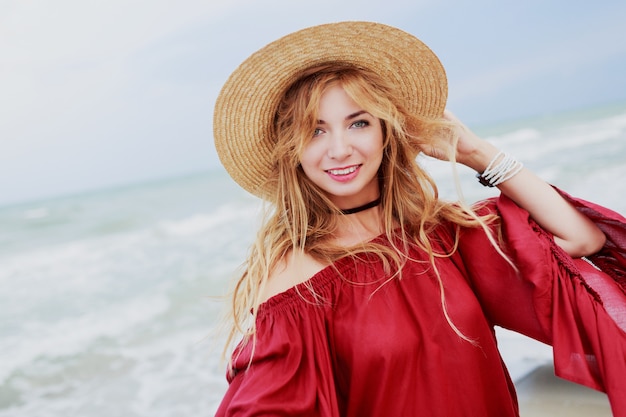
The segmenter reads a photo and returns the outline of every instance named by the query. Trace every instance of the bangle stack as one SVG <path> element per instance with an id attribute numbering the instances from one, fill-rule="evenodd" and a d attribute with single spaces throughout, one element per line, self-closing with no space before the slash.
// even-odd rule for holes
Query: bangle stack
<path id="1" fill-rule="evenodd" d="M 485 170 L 481 173 L 477 173 L 476 176 L 482 185 L 488 187 L 494 187 L 499 185 L 508 180 L 520 172 L 523 167 L 523 164 L 507 153 L 499 152 L 490 162 Z"/>

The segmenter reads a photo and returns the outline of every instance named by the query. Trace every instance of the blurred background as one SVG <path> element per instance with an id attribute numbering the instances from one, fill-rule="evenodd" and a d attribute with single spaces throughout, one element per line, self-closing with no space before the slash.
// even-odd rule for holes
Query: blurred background
<path id="1" fill-rule="evenodd" d="M 571 193 L 626 214 L 626 27 L 626 2 L 532 1 L 513 3 L 490 1 L 338 1 L 297 2 L 284 0 L 80 1 L 4 0 L 0 5 L 0 354 L 0 416 L 165 416 L 213 413 L 225 389 L 224 364 L 220 360 L 222 338 L 215 330 L 231 278 L 244 258 L 258 221 L 259 201 L 238 188 L 223 170 L 214 151 L 211 130 L 212 107 L 221 86 L 237 65 L 258 48 L 292 31 L 316 24 L 345 20 L 372 20 L 396 26 L 418 36 L 441 58 L 449 78 L 449 108 L 477 132 L 513 154 L 547 180 Z M 516 335 L 501 331 L 503 353 L 516 380 L 550 359 L 549 348 Z M 424 159 L 446 198 L 457 198 L 449 165 Z M 494 194 L 478 185 L 470 171 L 459 169 L 465 199 L 471 201 Z"/>

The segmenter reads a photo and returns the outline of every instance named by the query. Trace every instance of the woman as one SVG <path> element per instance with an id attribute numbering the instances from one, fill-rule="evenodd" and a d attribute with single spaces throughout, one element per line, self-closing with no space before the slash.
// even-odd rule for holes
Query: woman
<path id="1" fill-rule="evenodd" d="M 624 250 L 614 239 L 625 239 L 623 218 L 604 209 L 569 199 L 522 167 L 520 163 L 474 135 L 449 112 L 444 112 L 447 88 L 444 70 L 435 55 L 415 37 L 388 26 L 364 22 L 346 22 L 309 28 L 286 36 L 255 53 L 230 76 L 217 101 L 214 118 L 215 146 L 227 170 L 240 185 L 269 202 L 271 207 L 234 291 L 231 342 L 244 335 L 232 354 L 228 376 L 230 386 L 216 415 L 379 416 L 383 415 L 516 416 L 518 412 L 514 388 L 498 353 L 493 327 L 500 324 L 554 345 L 556 371 L 562 376 L 608 392 L 615 415 L 626 415 L 626 392 L 621 382 L 626 366 L 626 337 L 618 315 L 625 305 L 623 288 Z M 471 207 L 439 201 L 435 183 L 414 159 L 421 152 L 465 165 L 477 171 L 480 183 L 500 188 L 501 198 Z M 593 268 L 580 257 L 589 257 L 612 272 L 611 277 Z M 590 287 L 591 276 L 599 289 Z M 601 295 L 611 295 L 609 304 Z"/>

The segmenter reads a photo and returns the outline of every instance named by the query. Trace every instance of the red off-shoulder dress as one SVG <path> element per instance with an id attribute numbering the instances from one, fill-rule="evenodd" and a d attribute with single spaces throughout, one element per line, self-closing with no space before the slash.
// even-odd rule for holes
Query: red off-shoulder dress
<path id="1" fill-rule="evenodd" d="M 591 259 L 605 274 L 583 260 L 571 260 L 525 212 L 504 196 L 487 204 L 485 209 L 499 213 L 506 253 L 519 269 L 517 273 L 493 248 L 481 229 L 462 230 L 459 248 L 452 256 L 436 258 L 436 267 L 443 282 L 446 309 L 453 324 L 474 343 L 462 339 L 454 332 L 445 317 L 438 280 L 426 253 L 416 248 L 409 253 L 412 259 L 403 269 L 402 278 L 386 281 L 383 264 L 374 256 L 341 259 L 318 273 L 305 283 L 272 297 L 260 307 L 257 322 L 257 340 L 250 368 L 251 342 L 235 351 L 234 372 L 228 375 L 229 386 L 216 416 L 498 416 L 518 416 L 518 406 L 513 385 L 497 349 L 494 325 L 516 330 L 553 346 L 557 375 L 608 393 L 614 416 L 626 417 L 626 219 L 615 213 L 586 202 L 571 200 L 577 207 L 596 222 L 608 236 L 606 247 Z M 431 238 L 436 252 L 448 253 L 453 243 L 453 227 L 443 224 Z M 388 244 L 383 236 L 377 241 Z"/>

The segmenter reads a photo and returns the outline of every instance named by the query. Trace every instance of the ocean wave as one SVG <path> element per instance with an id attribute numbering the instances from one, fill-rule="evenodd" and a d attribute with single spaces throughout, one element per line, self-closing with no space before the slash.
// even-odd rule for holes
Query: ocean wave
<path id="1" fill-rule="evenodd" d="M 4 352 L 12 352 L 10 356 L 0 363 L 0 381 L 5 380 L 17 370 L 31 364 L 35 363 L 37 359 L 72 356 L 84 350 L 98 339 L 107 337 L 116 338 L 128 333 L 129 329 L 150 321 L 167 310 L 169 306 L 169 302 L 167 298 L 161 295 L 154 295 L 148 297 L 144 296 L 121 302 L 99 311 L 90 311 L 75 317 L 68 317 L 61 320 L 23 323 L 22 331 L 18 338 L 4 338 L 0 340 L 0 349 Z"/>
<path id="2" fill-rule="evenodd" d="M 0 211 L 1 246 L 0 286 L 11 290 L 0 292 L 0 350 L 8 353 L 0 363 L 0 417 L 22 415 L 88 415 L 92 416 L 129 415 L 158 417 L 212 413 L 225 389 L 224 366 L 219 360 L 219 353 L 208 346 L 218 341 L 211 332 L 217 321 L 217 308 L 206 296 L 223 294 L 234 271 L 243 262 L 258 225 L 260 202 L 231 189 L 231 180 L 218 177 L 168 184 L 161 189 L 156 185 L 36 204 Z M 543 126 L 527 123 L 490 138 L 494 143 L 513 154 L 540 175 L 570 193 L 624 212 L 626 208 L 626 182 L 620 181 L 626 174 L 626 114 L 600 118 L 573 118 Z M 545 352 L 500 333 L 502 351 L 514 374 L 525 372 L 532 365 L 550 358 Z M 423 159 L 443 192 L 455 195 L 450 163 Z M 470 169 L 458 166 L 459 179 L 470 202 L 493 190 L 479 186 Z"/>
<path id="3" fill-rule="evenodd" d="M 250 206 L 239 207 L 237 206 L 226 205 L 219 208 L 214 212 L 206 214 L 196 214 L 180 220 L 172 221 L 162 221 L 156 224 L 156 230 L 171 236 L 192 236 L 205 233 L 210 230 L 218 226 L 234 222 L 258 215 L 258 207 Z"/>

